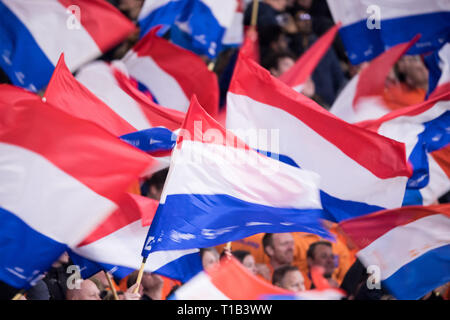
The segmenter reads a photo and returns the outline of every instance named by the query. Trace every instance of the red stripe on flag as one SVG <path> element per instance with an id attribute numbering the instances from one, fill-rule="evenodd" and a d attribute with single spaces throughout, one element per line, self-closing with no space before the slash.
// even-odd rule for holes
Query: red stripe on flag
<path id="1" fill-rule="evenodd" d="M 145 115 L 152 127 L 162 126 L 172 131 L 180 128 L 186 114 L 177 110 L 166 108 L 155 103 L 147 96 L 133 85 L 131 80 L 125 75 L 117 69 L 113 67 L 113 73 L 116 80 L 121 89 L 136 101 Z"/>
<path id="2" fill-rule="evenodd" d="M 209 71 L 205 63 L 200 57 L 189 51 L 175 45 L 164 39 L 157 36 L 156 33 L 157 29 L 153 29 L 143 38 L 138 43 L 133 49 L 139 57 L 150 56 L 159 67 L 174 78 L 179 84 L 187 98 L 190 99 L 195 94 L 201 104 L 210 115 L 214 117 L 217 115 L 219 104 L 219 89 L 217 75 L 213 72 Z"/>
<path id="3" fill-rule="evenodd" d="M 114 135 L 119 136 L 136 131 L 136 129 L 116 113 L 107 105 L 74 78 L 72 74 L 64 63 L 64 55 L 62 54 L 55 69 L 45 92 L 44 96 L 50 104 L 59 109 L 66 112 L 71 115 L 78 118 L 92 121 L 105 129 Z"/>
<path id="4" fill-rule="evenodd" d="M 274 286 L 252 274 L 238 261 L 233 257 L 222 259 L 219 264 L 208 269 L 207 273 L 215 287 L 219 290 L 226 296 L 233 300 L 260 300 L 262 295 L 292 295 L 293 292 Z"/>
<path id="5" fill-rule="evenodd" d="M 421 206 L 410 206 L 397 209 L 380 211 L 375 213 L 357 218 L 346 220 L 339 223 L 340 226 L 346 235 L 351 238 L 357 247 L 361 250 L 380 237 L 391 230 L 399 226 L 402 226 L 430 215 L 442 214 L 450 217 L 450 204 L 444 204 L 425 207 Z"/>
<path id="6" fill-rule="evenodd" d="M 119 208 L 115 211 L 79 244 L 78 247 L 84 246 L 96 241 L 107 236 L 132 223 L 141 219 L 144 226 L 150 225 L 159 203 L 158 201 L 141 196 L 126 193 L 126 196 L 119 202 Z"/>
<path id="7" fill-rule="evenodd" d="M 230 86 L 229 91 L 235 94 L 243 95 L 261 103 L 280 109 L 295 117 L 308 126 L 318 134 L 341 150 L 345 154 L 378 177 L 383 179 L 401 176 L 410 176 L 412 172 L 407 162 L 404 144 L 350 124 L 336 117 L 306 97 L 298 93 L 279 80 L 271 76 L 269 72 L 258 65 L 253 61 L 241 55 L 238 60 Z"/>
<path id="8" fill-rule="evenodd" d="M 311 75 L 314 70 L 324 55 L 330 47 L 341 24 L 339 23 L 332 27 L 315 42 L 296 62 L 291 68 L 280 76 L 279 79 L 288 85 L 288 86 L 293 87 L 303 84 Z"/>
<path id="9" fill-rule="evenodd" d="M 82 26 L 89 34 L 96 43 L 102 52 L 104 53 L 113 47 L 118 44 L 134 31 L 136 30 L 136 26 L 117 9 L 106 1 L 102 0 L 59 0 L 57 1 L 67 8 L 74 5 L 80 7 L 80 17 Z"/>
<path id="10" fill-rule="evenodd" d="M 410 42 L 397 45 L 388 50 L 370 62 L 369 66 L 363 69 L 360 73 L 360 78 L 359 76 L 356 92 L 353 101 L 353 107 L 356 108 L 358 100 L 362 97 L 374 96 L 378 96 L 382 95 L 385 87 L 385 81 L 390 71 L 399 58 L 415 43 L 420 39 L 420 35 L 416 35 Z"/>
<path id="11" fill-rule="evenodd" d="M 42 156 L 59 168 L 79 181 L 97 193 L 117 203 L 123 196 L 124 192 L 139 175 L 155 162 L 151 157 L 117 138 L 92 122 L 83 120 L 73 117 L 49 104 L 43 102 L 39 96 L 31 94 L 24 90 L 10 85 L 0 85 L 0 92 L 0 138 L 1 142 L 12 144 L 32 151 Z"/>

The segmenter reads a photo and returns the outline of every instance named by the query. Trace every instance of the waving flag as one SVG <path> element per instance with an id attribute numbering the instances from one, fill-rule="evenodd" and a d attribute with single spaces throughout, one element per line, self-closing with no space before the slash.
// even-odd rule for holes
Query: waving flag
<path id="1" fill-rule="evenodd" d="M 160 37 L 156 36 L 157 29 L 154 29 L 141 40 L 122 60 L 126 68 L 129 75 L 137 81 L 141 89 L 149 91 L 157 103 L 166 107 L 184 112 L 188 109 L 190 97 L 194 94 L 196 94 L 201 104 L 205 106 L 207 112 L 214 116 L 218 113 L 219 95 L 218 81 L 216 74 L 209 70 L 203 60 L 194 54 L 184 49 L 179 47 Z"/>
<path id="2" fill-rule="evenodd" d="M 309 78 L 324 55 L 329 49 L 340 26 L 340 23 L 331 28 L 316 41 L 296 62 L 291 68 L 280 76 L 279 79 L 295 90 L 301 92 L 307 79 Z"/>
<path id="3" fill-rule="evenodd" d="M 222 43 L 224 47 L 238 47 L 243 44 L 244 32 L 244 11 L 245 7 L 244 0 L 236 0 L 238 1 L 231 25 L 226 30 L 223 38 Z"/>
<path id="4" fill-rule="evenodd" d="M 251 26 L 247 30 L 245 34 L 245 37 L 244 42 L 241 49 L 240 50 L 240 54 L 243 54 L 250 58 L 254 60 L 255 62 L 260 63 L 259 41 L 258 40 L 258 32 L 256 28 Z"/>
<path id="5" fill-rule="evenodd" d="M 386 287 L 397 299 L 418 299 L 434 289 L 450 281 L 450 204 L 426 207 L 416 206 L 404 207 L 399 209 L 383 211 L 366 216 L 341 222 L 340 226 L 360 250 L 357 254 L 358 258 L 367 266 L 372 265 L 380 268 L 381 285 Z"/>
<path id="6" fill-rule="evenodd" d="M 450 3 L 446 1 L 434 0 L 427 1 L 426 6 L 422 0 L 410 0 L 398 2 L 387 0 L 382 0 L 375 2 L 368 0 L 327 0 L 334 21 L 344 23 L 339 33 L 346 48 L 347 54 L 352 64 L 358 64 L 364 61 L 369 61 L 376 57 L 387 49 L 400 43 L 408 41 L 419 33 L 423 36 L 408 53 L 417 54 L 424 53 L 438 49 L 450 40 L 449 30 L 450 26 Z"/>
<path id="7" fill-rule="evenodd" d="M 450 43 L 448 43 L 443 46 L 441 50 L 435 52 L 424 59 L 427 66 L 429 70 L 429 88 L 428 92 L 431 93 L 430 97 L 434 97 L 447 92 L 450 91 Z"/>
<path id="8" fill-rule="evenodd" d="M 445 94 L 428 100 L 421 104 L 394 111 L 377 120 L 363 122 L 358 125 L 405 144 L 408 158 L 413 167 L 414 171 L 407 184 L 408 190 L 403 204 L 432 204 L 440 197 L 450 190 L 450 91 Z"/>
<path id="9" fill-rule="evenodd" d="M 405 155 L 405 148 L 403 144 L 350 124 L 335 117 L 311 100 L 296 92 L 277 79 L 271 76 L 268 71 L 259 66 L 251 60 L 241 56 L 238 61 L 228 95 L 226 128 L 241 132 L 243 138 L 251 147 L 277 155 L 281 161 L 318 173 L 321 177 L 320 185 L 322 206 L 332 215 L 328 218 L 337 221 L 387 208 L 399 207 L 402 202 L 408 178 L 411 174 Z M 255 139 L 245 131 L 249 129 L 265 132 L 271 131 L 270 140 Z"/>
<path id="10" fill-rule="evenodd" d="M 104 270 L 112 271 L 112 275 L 123 278 L 139 267 L 142 260 L 140 254 L 142 247 L 142 243 L 146 236 L 158 205 L 157 201 L 137 195 L 127 194 L 127 197 L 122 200 L 119 208 L 105 221 L 76 247 L 72 248 L 71 256 L 73 261 L 82 268 L 82 277 L 86 278 L 99 271 L 99 267 Z M 145 267 L 145 271 L 156 273 L 185 282 L 203 269 L 198 249 L 180 251 L 162 251 L 149 255 Z"/>
<path id="11" fill-rule="evenodd" d="M 132 126 L 136 130 L 141 130 L 159 126 L 164 126 L 171 130 L 179 128 L 184 117 L 183 113 L 168 109 L 155 104 L 150 99 L 133 87 L 126 75 L 126 67 L 119 61 L 114 61 L 111 65 L 105 62 L 100 61 L 96 61 L 80 69 L 75 78 L 106 104 L 109 108 Z M 58 85 L 53 92 L 57 91 L 62 94 Z"/>
<path id="12" fill-rule="evenodd" d="M 83 64 L 98 57 L 119 43 L 135 30 L 135 26 L 115 8 L 106 1 L 98 0 L 43 0 L 39 1 L 27 0 L 0 0 L 0 14 L 2 18 L 0 22 L 0 67 L 7 73 L 13 84 L 34 91 L 38 91 L 46 86 L 61 53 L 65 53 L 70 71 L 74 71 Z"/>
<path id="13" fill-rule="evenodd" d="M 170 36 L 172 41 L 182 47 L 201 55 L 206 55 L 213 59 L 220 52 L 223 38 L 227 30 L 234 21 L 235 12 L 238 7 L 238 0 L 219 1 L 211 0 L 166 0 L 152 1 L 148 0 L 144 5 L 138 19 L 141 30 L 141 37 L 145 35 L 150 29 L 158 25 L 162 25 L 170 28 Z"/>
<path id="14" fill-rule="evenodd" d="M 397 45 L 382 54 L 376 58 L 347 84 L 331 107 L 330 112 L 349 123 L 353 123 L 370 119 L 376 119 L 390 112 L 391 110 L 383 98 L 383 94 L 385 87 L 385 81 L 390 71 L 397 61 L 420 37 L 416 36 L 410 42 Z"/>
<path id="15" fill-rule="evenodd" d="M 202 109 L 194 97 L 171 158 L 171 164 L 158 209 L 146 240 L 143 251 L 143 257 L 155 251 L 208 247 L 243 238 L 253 234 L 264 232 L 278 232 L 301 231 L 316 233 L 324 237 L 331 238 L 321 225 L 320 219 L 323 214 L 317 187 L 319 175 L 290 166 L 262 155 L 249 148 L 232 134 L 222 127 Z"/>
<path id="16" fill-rule="evenodd" d="M 90 122 L 74 118 L 43 102 L 40 97 L 13 86 L 3 85 L 0 88 L 0 155 L 0 174 L 2 185 L 0 192 L 0 279 L 15 288 L 29 288 L 68 247 L 77 245 L 102 221 L 117 208 L 126 190 L 146 168 L 152 165 L 152 159 L 143 153 L 131 147 Z"/>
<path id="17" fill-rule="evenodd" d="M 218 265 L 212 267 L 206 271 L 201 272 L 188 282 L 175 291 L 174 295 L 170 297 L 173 300 L 259 300 L 262 296 L 272 294 L 290 294 L 290 291 L 274 286 L 250 273 L 240 262 L 233 257 L 222 259 Z"/>

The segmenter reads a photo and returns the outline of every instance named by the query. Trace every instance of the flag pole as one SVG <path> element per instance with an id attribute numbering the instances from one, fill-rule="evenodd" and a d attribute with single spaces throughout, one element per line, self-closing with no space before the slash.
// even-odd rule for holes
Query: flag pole
<path id="1" fill-rule="evenodd" d="M 215 62 L 213 61 L 211 61 L 208 65 L 208 69 L 209 71 L 213 71 L 213 70 L 215 66 Z"/>
<path id="2" fill-rule="evenodd" d="M 255 28 L 257 24 L 258 12 L 259 4 L 259 0 L 253 0 L 252 14 L 251 19 L 251 27 Z"/>
<path id="3" fill-rule="evenodd" d="M 145 265 L 147 259 L 148 258 L 144 257 L 141 264 L 136 282 L 137 285 L 133 292 L 134 293 L 138 293 L 141 281 L 143 276 Z"/>
<path id="4" fill-rule="evenodd" d="M 227 242 L 225 247 L 224 250 L 227 257 L 228 258 L 230 258 L 232 254 L 231 253 L 231 246 L 232 242 L 230 241 L 228 242 Z"/>
<path id="5" fill-rule="evenodd" d="M 19 300 L 22 296 L 23 298 L 23 294 L 25 293 L 25 290 L 24 289 L 20 290 L 12 299 L 13 300 Z"/>
<path id="6" fill-rule="evenodd" d="M 114 285 L 112 281 L 112 274 L 111 276 L 109 272 L 104 271 L 104 272 L 106 276 L 110 287 L 113 293 L 114 299 L 115 300 L 120 300 L 118 296 L 117 292 Z"/>

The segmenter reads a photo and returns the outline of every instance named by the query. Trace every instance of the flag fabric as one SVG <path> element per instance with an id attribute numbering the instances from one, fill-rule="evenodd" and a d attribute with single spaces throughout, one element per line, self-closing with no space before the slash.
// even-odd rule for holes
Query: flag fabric
<path id="1" fill-rule="evenodd" d="M 87 278 L 101 270 L 109 271 L 116 277 L 123 278 L 138 268 L 143 260 L 140 254 L 142 247 L 142 243 L 146 236 L 158 205 L 157 201 L 141 196 L 132 194 L 128 194 L 120 203 L 119 208 L 81 242 L 71 250 L 71 256 L 74 263 L 80 266 L 82 278 Z M 149 255 L 145 265 L 145 271 L 160 274 L 170 278 L 185 282 L 202 270 L 202 266 L 198 248 L 189 250 L 169 251 L 162 251 Z"/>
<path id="2" fill-rule="evenodd" d="M 375 2 L 368 0 L 327 0 L 334 21 L 343 23 L 340 34 L 351 63 L 355 65 L 365 61 L 369 61 L 376 57 L 387 49 L 401 43 L 408 41 L 419 33 L 423 36 L 408 52 L 410 54 L 420 54 L 439 49 L 450 40 L 450 3 L 446 1 L 434 0 L 427 1 L 426 6 L 422 0 L 411 0 L 396 2 L 385 0 Z"/>
<path id="3" fill-rule="evenodd" d="M 240 262 L 233 257 L 221 259 L 220 263 L 212 267 L 206 271 L 201 272 L 184 285 L 177 289 L 169 299 L 174 300 L 260 300 L 262 296 L 272 294 L 286 295 L 292 293 L 290 291 L 274 286 L 250 273 Z"/>
<path id="4" fill-rule="evenodd" d="M 238 60 L 234 75 L 228 93 L 226 126 L 252 147 L 261 151 L 268 151 L 279 160 L 319 174 L 321 178 L 320 185 L 322 207 L 330 214 L 328 219 L 337 221 L 387 208 L 395 208 L 401 206 L 408 178 L 411 174 L 411 169 L 408 165 L 403 144 L 338 119 L 311 100 L 296 92 L 274 77 L 267 71 L 248 58 L 241 56 Z M 253 136 L 248 132 L 259 131 L 264 139 Z"/>
<path id="5" fill-rule="evenodd" d="M 37 91 L 44 88 L 47 84 L 62 52 L 65 53 L 69 68 L 72 72 L 83 64 L 100 56 L 119 43 L 135 30 L 134 24 L 121 14 L 119 10 L 103 0 L 43 0 L 39 1 L 27 0 L 1 0 L 0 5 L 0 14 L 2 18 L 0 22 L 0 66 L 6 73 L 13 84 L 33 91 Z"/>
<path id="6" fill-rule="evenodd" d="M 328 50 L 332 44 L 336 34 L 341 24 L 339 23 L 332 27 L 317 40 L 296 62 L 290 69 L 282 74 L 279 79 L 295 90 L 301 92 L 306 82 L 313 72 L 317 65 Z"/>
<path id="7" fill-rule="evenodd" d="M 166 128 L 162 127 L 158 127 L 139 131 L 124 135 L 120 137 L 122 140 L 144 151 L 153 156 L 160 157 L 170 156 L 171 153 L 176 143 L 177 135 L 173 132 Z"/>
<path id="8" fill-rule="evenodd" d="M 339 95 L 330 109 L 330 112 L 342 119 L 350 123 L 354 123 L 371 119 L 376 119 L 390 112 L 390 108 L 383 98 L 383 94 L 385 87 L 385 81 L 391 69 L 399 59 L 420 37 L 416 36 L 410 42 L 400 44 L 388 50 L 376 58 L 357 75 L 353 77 Z"/>
<path id="9" fill-rule="evenodd" d="M 0 149 L 0 173 L 2 184 L 0 192 L 0 280 L 16 288 L 28 288 L 34 284 L 51 265 L 68 247 L 76 245 L 110 214 L 117 208 L 126 190 L 153 161 L 150 157 L 126 144 L 91 122 L 74 118 L 42 101 L 40 97 L 17 87 L 6 85 L 0 85 Z"/>
<path id="10" fill-rule="evenodd" d="M 408 300 L 419 299 L 436 288 L 450 281 L 450 204 L 443 204 L 429 207 L 413 206 L 379 212 L 366 216 L 348 220 L 340 223 L 340 226 L 353 241 L 359 249 L 357 256 L 365 266 L 376 266 L 380 269 L 381 285 L 386 287 L 396 298 Z"/>
<path id="11" fill-rule="evenodd" d="M 141 37 L 145 35 L 151 28 L 158 25 L 162 25 L 170 28 L 170 37 L 173 42 L 182 47 L 201 55 L 205 55 L 211 58 L 215 58 L 220 51 L 222 46 L 222 41 L 227 30 L 234 21 L 235 12 L 238 7 L 238 0 L 219 1 L 209 0 L 193 0 L 175 1 L 163 0 L 161 1 L 146 1 L 138 18 L 141 29 Z"/>
<path id="12" fill-rule="evenodd" d="M 257 27 L 249 27 L 246 32 L 245 35 L 244 42 L 240 50 L 240 54 L 246 55 L 248 57 L 254 60 L 255 62 L 260 63 L 260 52 L 259 47 L 258 32 L 256 28 Z"/>
<path id="13" fill-rule="evenodd" d="M 122 60 L 130 77 L 137 81 L 141 90 L 148 90 L 157 103 L 167 108 L 185 112 L 189 106 L 189 101 L 192 95 L 196 94 L 201 104 L 205 106 L 207 112 L 214 116 L 218 113 L 219 95 L 219 91 L 218 82 L 216 74 L 208 69 L 205 63 L 201 58 L 190 52 L 156 35 L 157 29 L 154 29 L 148 34 L 131 50 L 127 54 Z"/>
<path id="14" fill-rule="evenodd" d="M 244 0 L 237 0 L 238 2 L 235 12 L 233 16 L 233 19 L 230 25 L 226 30 L 222 40 L 222 44 L 224 48 L 231 47 L 238 47 L 242 45 L 244 38 L 244 9 L 245 3 L 244 5 Z"/>
<path id="15" fill-rule="evenodd" d="M 424 59 L 425 63 L 429 70 L 429 90 L 428 88 L 429 97 L 434 97 L 444 93 L 450 91 L 450 43 L 448 43 L 443 46 L 441 50 L 435 52 Z"/>
<path id="16" fill-rule="evenodd" d="M 323 213 L 317 188 L 319 176 L 314 173 L 296 168 L 262 155 L 247 147 L 244 143 L 222 127 L 202 109 L 194 97 L 182 128 L 175 148 L 172 154 L 168 176 L 162 193 L 159 207 L 148 234 L 142 254 L 145 258 L 151 251 L 172 250 L 209 247 L 246 237 L 260 232 L 279 232 L 302 231 L 317 234 L 327 238 L 331 238 L 320 222 Z"/>
<path id="17" fill-rule="evenodd" d="M 430 99 L 420 104 L 394 111 L 378 119 L 359 123 L 358 125 L 405 144 L 407 157 L 413 168 L 413 174 L 408 181 L 406 194 L 403 205 L 421 204 L 428 205 L 433 204 L 440 197 L 450 190 L 450 91 L 445 94 Z"/>
<path id="18" fill-rule="evenodd" d="M 183 113 L 172 110 L 159 106 L 154 103 L 147 97 L 134 88 L 127 75 L 127 71 L 124 65 L 119 61 L 115 61 L 111 64 L 101 61 L 96 61 L 81 68 L 77 74 L 76 79 L 101 100 L 114 112 L 127 122 L 136 130 L 142 130 L 158 126 L 163 126 L 171 130 L 179 128 L 184 117 Z"/>

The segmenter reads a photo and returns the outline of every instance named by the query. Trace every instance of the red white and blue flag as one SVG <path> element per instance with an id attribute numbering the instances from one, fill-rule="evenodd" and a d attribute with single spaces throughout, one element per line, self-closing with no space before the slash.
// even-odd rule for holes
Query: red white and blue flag
<path id="1" fill-rule="evenodd" d="M 340 29 L 340 35 L 351 63 L 355 65 L 365 61 L 369 61 L 376 57 L 387 49 L 409 40 L 419 33 L 423 36 L 410 50 L 408 54 L 419 54 L 437 50 L 450 40 L 450 35 L 448 31 L 450 27 L 450 5 L 449 1 L 430 0 L 425 3 L 420 0 L 397 1 L 381 0 L 375 2 L 368 0 L 327 0 L 329 8 L 335 22 L 342 22 L 343 26 Z"/>
<path id="2" fill-rule="evenodd" d="M 389 73 L 396 63 L 420 37 L 416 36 L 410 42 L 399 44 L 388 50 L 370 62 L 368 66 L 361 70 L 359 74 L 355 75 L 345 87 L 334 102 L 329 112 L 350 123 L 355 123 L 371 119 L 376 119 L 392 111 L 384 99 L 383 95 L 386 79 Z"/>
<path id="3" fill-rule="evenodd" d="M 439 198 L 450 190 L 450 93 L 448 92 L 442 95 L 432 98 L 418 105 L 403 108 L 392 112 L 376 120 L 362 122 L 358 125 L 405 144 L 407 157 L 413 168 L 413 174 L 408 181 L 406 194 L 402 205 L 422 204 L 427 205 L 435 203 Z"/>
<path id="4" fill-rule="evenodd" d="M 412 206 L 378 212 L 373 214 L 345 221 L 339 224 L 342 229 L 353 241 L 359 249 L 357 256 L 366 267 L 371 266 L 378 267 L 382 287 L 384 286 L 398 299 L 412 300 L 421 298 L 434 289 L 450 281 L 450 204 L 445 204 L 426 207 L 420 206 Z"/>
<path id="5" fill-rule="evenodd" d="M 91 122 L 75 118 L 42 101 L 40 97 L 23 89 L 3 84 L 0 88 L 0 147 L 1 151 L 0 174 L 2 185 L 0 192 L 0 279 L 15 288 L 28 288 L 33 285 L 60 255 L 70 247 L 75 246 L 81 241 L 118 207 L 128 187 L 149 167 L 153 165 L 152 158 L 127 144 Z"/>
<path id="6" fill-rule="evenodd" d="M 142 254 L 145 258 L 150 252 L 208 247 L 243 238 L 260 232 L 280 232 L 301 231 L 318 234 L 323 237 L 331 238 L 321 224 L 323 214 L 318 187 L 319 179 L 317 174 L 291 166 L 258 153 L 222 127 L 202 109 L 194 97 L 179 135 L 176 147 L 172 153 L 170 169 L 161 197 L 160 204 L 148 234 Z"/>
<path id="7" fill-rule="evenodd" d="M 404 145 L 339 119 L 328 112 L 311 100 L 293 90 L 250 59 L 241 56 L 238 60 L 228 94 L 226 126 L 252 147 L 260 151 L 270 152 L 271 156 L 290 164 L 319 174 L 321 178 L 320 185 L 322 206 L 330 214 L 329 219 L 337 221 L 387 208 L 401 207 L 407 181 L 412 172 L 407 162 Z M 263 134 L 263 139 L 257 139 L 247 133 L 258 130 Z"/>
<path id="8" fill-rule="evenodd" d="M 142 259 L 140 255 L 143 239 L 145 239 L 158 205 L 157 201 L 138 195 L 128 194 L 120 203 L 120 207 L 79 244 L 71 249 L 70 255 L 75 264 L 79 265 L 82 277 L 87 278 L 102 270 L 110 271 L 116 277 L 122 278 L 128 275 L 140 266 Z M 198 249 L 191 249 L 187 250 L 161 251 L 149 255 L 145 265 L 145 271 L 160 274 L 167 277 L 185 282 L 203 269 Z"/>
<path id="9" fill-rule="evenodd" d="M 135 30 L 135 25 L 123 15 L 114 7 L 106 1 L 100 0 L 1 0 L 0 5 L 0 66 L 6 73 L 13 84 L 34 91 L 42 90 L 47 84 L 62 52 L 65 54 L 70 71 L 75 71 L 83 64 L 100 56 L 119 43 Z"/>
<path id="10" fill-rule="evenodd" d="M 218 114 L 219 94 L 219 88 L 216 74 L 208 69 L 204 61 L 195 54 L 173 44 L 166 40 L 156 35 L 157 27 L 144 37 L 139 42 L 134 48 L 130 50 L 122 60 L 130 77 L 136 80 L 140 89 L 145 92 L 148 91 L 157 103 L 167 108 L 174 109 L 182 112 L 186 112 L 189 106 L 190 97 L 195 94 L 199 101 L 209 114 L 214 117 Z"/>

